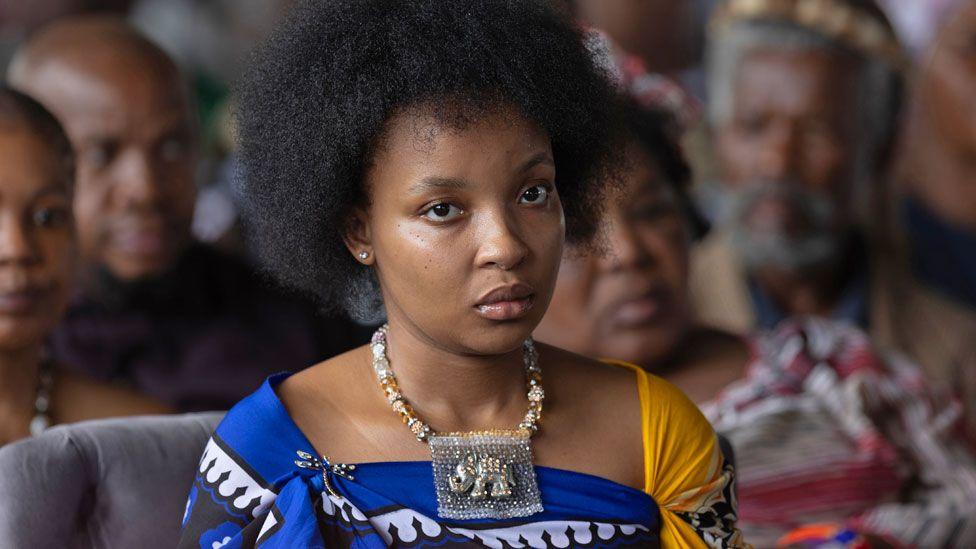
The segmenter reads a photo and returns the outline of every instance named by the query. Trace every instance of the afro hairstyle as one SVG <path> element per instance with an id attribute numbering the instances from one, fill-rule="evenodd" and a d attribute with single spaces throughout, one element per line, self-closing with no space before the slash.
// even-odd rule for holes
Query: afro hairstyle
<path id="1" fill-rule="evenodd" d="M 693 177 L 692 169 L 687 160 L 681 146 L 682 130 L 674 114 L 662 107 L 651 107 L 640 104 L 629 97 L 623 97 L 621 101 L 625 122 L 624 129 L 630 137 L 654 162 L 664 181 L 675 192 L 694 239 L 701 239 L 709 232 L 710 226 L 698 210 L 691 196 L 691 188 Z"/>
<path id="2" fill-rule="evenodd" d="M 568 242 L 578 245 L 589 240 L 596 230 L 604 187 L 616 179 L 618 118 L 614 105 L 615 90 L 605 64 L 601 64 L 584 32 L 548 0 L 307 0 L 300 3 L 263 46 L 254 53 L 240 83 L 237 114 L 243 214 L 248 236 L 265 270 L 283 284 L 316 298 L 325 307 L 340 307 L 361 322 L 382 320 L 382 304 L 373 270 L 356 262 L 341 239 L 353 208 L 369 203 L 362 181 L 391 117 L 405 111 L 433 116 L 438 123 L 458 130 L 486 115 L 507 110 L 539 125 L 549 136 L 557 169 L 557 186 L 565 213 Z"/>

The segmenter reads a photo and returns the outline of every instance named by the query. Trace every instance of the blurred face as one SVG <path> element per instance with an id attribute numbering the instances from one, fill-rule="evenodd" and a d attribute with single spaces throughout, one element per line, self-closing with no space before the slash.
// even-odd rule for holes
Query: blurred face
<path id="1" fill-rule="evenodd" d="M 823 52 L 790 52 L 758 50 L 744 56 L 736 75 L 731 119 L 716 131 L 717 152 L 727 193 L 726 221 L 734 228 L 747 261 L 755 266 L 772 265 L 788 268 L 800 268 L 825 261 L 836 251 L 837 241 L 850 223 L 850 200 L 854 185 L 855 113 L 857 86 L 857 62 L 842 55 Z"/>
<path id="2" fill-rule="evenodd" d="M 70 199 L 62 161 L 40 137 L 22 127 L 18 128 L 0 123 L 0 350 L 14 350 L 41 343 L 59 320 L 66 305 L 75 259 L 74 231 Z"/>
<path id="3" fill-rule="evenodd" d="M 196 193 L 193 174 L 195 167 L 190 109 L 175 72 L 149 59 L 136 62 L 97 52 L 83 60 L 53 60 L 35 72 L 24 87 L 55 114 L 65 127 L 77 154 L 77 181 L 74 205 L 82 253 L 87 263 L 105 268 L 122 281 L 155 277 L 171 268 L 190 240 L 190 229 Z"/>
<path id="4" fill-rule="evenodd" d="M 646 153 L 635 145 L 629 153 L 634 168 L 626 177 L 621 193 L 613 198 L 606 211 L 607 240 L 609 248 L 606 253 L 581 256 L 570 253 L 563 260 L 551 306 L 535 335 L 541 340 L 588 356 L 616 358 L 647 366 L 663 359 L 674 350 L 690 326 L 690 318 L 687 297 L 689 234 L 685 219 L 677 197 Z"/>
<path id="5" fill-rule="evenodd" d="M 503 354 L 517 349 L 542 318 L 550 299 L 564 240 L 564 216 L 555 185 L 556 170 L 548 137 L 539 127 L 508 111 L 490 115 L 462 130 L 448 129 L 425 117 L 405 114 L 394 118 L 365 178 L 371 203 L 361 217 L 361 238 L 349 246 L 354 255 L 364 248 L 371 249 L 390 322 L 404 326 L 416 336 L 451 352 L 481 355 Z"/>
<path id="6" fill-rule="evenodd" d="M 926 131 L 912 142 L 912 153 L 926 157 L 915 190 L 935 212 L 955 223 L 976 229 L 976 186 L 973 182 L 976 175 L 976 112 L 971 103 L 976 94 L 976 2 L 968 1 L 955 13 L 948 18 L 928 58 L 921 68 L 915 92 L 916 108 L 912 111 L 914 126 L 924 125 Z"/>

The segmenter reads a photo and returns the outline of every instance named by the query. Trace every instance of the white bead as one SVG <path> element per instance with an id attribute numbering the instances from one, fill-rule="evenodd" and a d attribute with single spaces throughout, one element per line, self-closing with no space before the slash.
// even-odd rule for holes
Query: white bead
<path id="1" fill-rule="evenodd" d="M 38 436 L 51 426 L 50 419 L 45 415 L 39 414 L 34 416 L 30 423 L 30 432 L 32 436 Z"/>
<path id="2" fill-rule="evenodd" d="M 371 351 L 373 356 L 372 365 L 377 376 L 380 381 L 396 382 L 396 376 L 390 366 L 387 355 L 386 338 L 388 326 L 384 325 L 375 332 L 371 344 Z M 526 384 L 528 388 L 527 397 L 530 402 L 530 407 L 525 416 L 523 422 L 519 424 L 518 428 L 532 433 L 538 430 L 538 422 L 541 416 L 542 402 L 545 396 L 544 390 L 539 382 L 534 379 L 528 378 Z M 386 394 L 388 399 L 395 411 L 407 417 L 407 426 L 412 428 L 419 441 L 425 441 L 428 435 L 435 436 L 434 432 L 415 415 L 405 411 L 405 400 L 399 391 Z M 528 337 L 523 344 L 523 360 L 527 378 L 532 374 L 537 374 L 541 377 L 541 369 L 537 364 L 538 354 L 532 339 Z"/>

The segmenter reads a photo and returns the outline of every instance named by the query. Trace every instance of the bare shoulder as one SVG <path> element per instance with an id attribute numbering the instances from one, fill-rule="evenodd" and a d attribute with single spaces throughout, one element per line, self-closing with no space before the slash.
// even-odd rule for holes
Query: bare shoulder
<path id="1" fill-rule="evenodd" d="M 637 374 L 633 370 L 592 359 L 550 346 L 539 344 L 540 361 L 543 371 L 547 413 L 537 451 L 540 460 L 544 464 L 595 475 L 638 489 L 644 488 L 644 465 L 641 406 Z M 608 450 L 612 453 L 614 459 L 607 460 Z M 566 441 L 574 441 L 568 449 L 565 445 Z"/>
<path id="2" fill-rule="evenodd" d="M 63 422 L 72 422 L 93 419 L 124 416 L 166 414 L 174 411 L 171 407 L 126 387 L 96 380 L 80 374 L 59 371 L 53 395 L 56 418 Z"/>
<path id="3" fill-rule="evenodd" d="M 547 405 L 556 412 L 567 411 L 579 422 L 582 417 L 594 429 L 610 434 L 618 434 L 623 438 L 640 442 L 641 437 L 642 415 L 638 377 L 634 370 L 618 365 L 610 364 L 546 345 L 540 345 L 540 357 L 547 395 Z"/>
<path id="4" fill-rule="evenodd" d="M 574 395 L 586 394 L 588 399 L 601 396 L 609 400 L 627 399 L 631 396 L 636 398 L 638 385 L 635 370 L 597 360 L 544 344 L 538 344 L 540 352 L 540 359 L 546 379 L 550 380 L 547 384 Z"/>
<path id="5" fill-rule="evenodd" d="M 351 463 L 424 459 L 427 452 L 402 425 L 398 417 L 390 409 L 374 379 L 371 363 L 372 354 L 368 347 L 363 346 L 313 366 L 286 379 L 277 389 L 278 397 L 284 405 L 290 417 L 319 453 L 330 456 L 340 462 Z"/>
<path id="6" fill-rule="evenodd" d="M 344 405 L 359 384 L 354 382 L 368 359 L 367 348 L 362 346 L 326 360 L 292 375 L 282 382 L 276 389 L 279 398 L 290 409 L 298 403 L 314 403 L 315 405 L 340 406 Z"/>
<path id="7" fill-rule="evenodd" d="M 369 424 L 376 411 L 370 404 L 377 400 L 376 386 L 363 381 L 371 378 L 370 351 L 364 346 L 329 359 L 293 375 L 281 383 L 276 390 L 278 397 L 292 419 L 300 429 L 319 450 L 330 455 L 347 455 L 341 450 L 343 442 L 357 426 Z"/>

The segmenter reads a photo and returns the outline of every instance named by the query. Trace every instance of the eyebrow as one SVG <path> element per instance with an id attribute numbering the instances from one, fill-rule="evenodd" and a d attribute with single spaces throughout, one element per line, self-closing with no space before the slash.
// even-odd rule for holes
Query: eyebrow
<path id="1" fill-rule="evenodd" d="M 429 191 L 442 189 L 459 190 L 467 187 L 468 183 L 465 180 L 457 178 L 449 178 L 432 176 L 427 177 L 410 187 L 409 192 L 412 194 L 422 194 Z"/>
<path id="2" fill-rule="evenodd" d="M 462 179 L 456 178 L 431 176 L 423 179 L 409 188 L 408 192 L 412 194 L 422 194 L 427 191 L 444 189 L 455 190 L 463 189 L 469 186 L 468 182 Z M 521 165 L 518 171 L 523 173 L 539 165 L 545 165 L 554 167 L 554 161 L 549 152 L 540 152 Z"/>
<path id="3" fill-rule="evenodd" d="M 551 167 L 555 166 L 554 160 L 549 152 L 544 151 L 537 154 L 524 163 L 520 168 L 520 172 L 525 172 L 539 165 L 546 165 Z"/>

